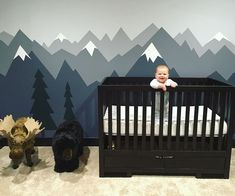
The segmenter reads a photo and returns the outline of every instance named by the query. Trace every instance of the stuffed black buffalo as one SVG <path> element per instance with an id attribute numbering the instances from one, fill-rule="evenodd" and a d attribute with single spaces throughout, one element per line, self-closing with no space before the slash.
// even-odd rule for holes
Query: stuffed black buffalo
<path id="1" fill-rule="evenodd" d="M 65 121 L 64 123 L 60 124 L 52 140 L 52 149 L 54 154 L 55 164 L 54 171 L 61 173 L 62 172 L 71 172 L 78 168 L 79 166 L 79 158 L 83 153 L 83 130 L 79 122 L 75 121 Z"/>

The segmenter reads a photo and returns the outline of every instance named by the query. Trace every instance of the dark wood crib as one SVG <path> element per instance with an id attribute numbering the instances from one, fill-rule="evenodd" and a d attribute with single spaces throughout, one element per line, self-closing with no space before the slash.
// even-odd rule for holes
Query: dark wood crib
<path id="1" fill-rule="evenodd" d="M 104 81 L 98 88 L 98 106 L 99 128 L 99 157 L 100 177 L 116 177 L 129 176 L 141 174 L 162 175 L 194 175 L 198 178 L 229 178 L 232 138 L 234 128 L 235 114 L 235 94 L 234 87 L 216 80 L 207 78 L 172 78 L 177 82 L 179 86 L 175 88 L 168 87 L 166 93 L 161 90 L 152 89 L 149 84 L 153 78 L 147 77 L 108 77 Z M 160 98 L 159 115 L 155 113 L 156 106 L 156 94 Z M 164 100 L 168 93 L 169 98 L 167 110 L 164 106 Z"/>

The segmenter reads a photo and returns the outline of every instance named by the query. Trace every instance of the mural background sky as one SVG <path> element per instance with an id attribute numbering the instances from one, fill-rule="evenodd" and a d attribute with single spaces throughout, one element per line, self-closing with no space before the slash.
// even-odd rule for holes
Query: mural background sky
<path id="1" fill-rule="evenodd" d="M 146 28 L 153 22 L 159 28 L 164 27 L 168 32 L 173 37 L 189 28 L 200 42 L 203 45 L 213 37 L 217 32 L 221 32 L 231 41 L 235 44 L 235 30 L 233 21 L 235 17 L 235 0 L 169 0 L 165 1 L 161 0 L 107 0 L 25 0 L 0 0 L 0 32 L 5 31 L 13 35 L 20 29 L 31 38 L 43 43 L 50 44 L 56 37 L 60 33 L 64 34 L 70 41 L 79 41 L 90 29 L 100 40 L 106 32 L 112 39 L 121 26 L 131 39 L 132 39 Z"/>

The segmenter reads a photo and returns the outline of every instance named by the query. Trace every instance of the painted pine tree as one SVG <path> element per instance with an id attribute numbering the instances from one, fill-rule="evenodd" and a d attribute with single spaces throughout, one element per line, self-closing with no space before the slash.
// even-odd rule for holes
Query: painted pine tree
<path id="1" fill-rule="evenodd" d="M 70 90 L 70 86 L 68 82 L 67 82 L 65 90 L 64 98 L 65 96 L 65 101 L 64 108 L 65 106 L 64 120 L 75 120 L 75 116 L 72 107 L 73 109 L 73 104 L 71 100 L 72 95 Z"/>
<path id="2" fill-rule="evenodd" d="M 49 97 L 45 89 L 47 88 L 47 86 L 43 80 L 43 76 L 44 77 L 40 70 L 38 70 L 35 75 L 35 81 L 33 87 L 35 89 L 33 94 L 32 99 L 34 99 L 34 102 L 30 113 L 32 114 L 34 118 L 42 122 L 43 128 L 44 126 L 46 130 L 52 130 L 56 129 L 56 126 L 50 114 L 54 112 L 53 111 L 50 106 L 47 100 L 49 99 Z"/>

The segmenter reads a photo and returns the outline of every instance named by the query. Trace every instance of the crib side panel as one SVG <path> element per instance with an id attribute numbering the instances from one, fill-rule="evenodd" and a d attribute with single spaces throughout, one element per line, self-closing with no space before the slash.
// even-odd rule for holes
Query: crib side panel
<path id="1" fill-rule="evenodd" d="M 108 110 L 108 131 L 107 136 L 103 141 L 103 145 L 110 149 L 118 149 L 165 150 L 185 150 L 203 151 L 207 150 L 214 151 L 224 150 L 227 146 L 225 133 L 228 133 L 229 129 L 225 127 L 231 111 L 231 92 L 223 88 L 193 87 L 188 88 L 184 87 L 170 88 L 165 92 L 153 89 L 145 85 L 120 85 L 110 86 L 102 87 L 102 95 L 98 94 L 101 100 L 99 104 L 100 114 L 104 114 Z M 160 113 L 156 115 L 156 94 L 159 94 Z M 99 114 L 100 130 L 100 138 L 104 133 L 103 120 Z M 165 98 L 169 96 L 168 106 L 166 110 L 165 103 Z M 114 122 L 113 115 L 117 116 Z M 220 118 L 218 121 L 218 115 Z M 148 120 L 149 115 L 150 119 Z"/>

